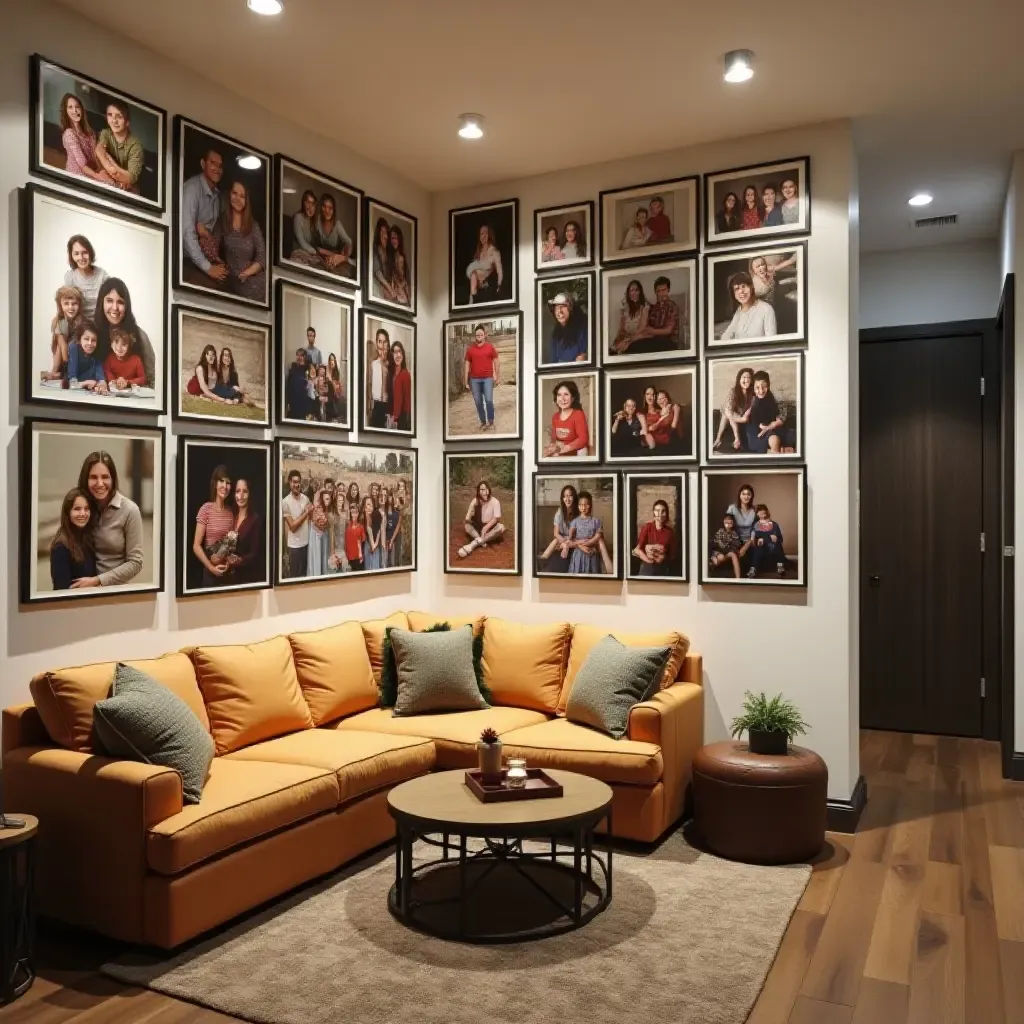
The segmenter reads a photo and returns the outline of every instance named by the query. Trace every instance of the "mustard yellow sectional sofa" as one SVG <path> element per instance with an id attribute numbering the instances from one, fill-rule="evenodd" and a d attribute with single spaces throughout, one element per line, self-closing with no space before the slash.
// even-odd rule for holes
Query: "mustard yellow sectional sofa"
<path id="1" fill-rule="evenodd" d="M 38 815 L 37 888 L 41 913 L 127 941 L 172 948 L 393 838 L 385 797 L 391 787 L 426 772 L 474 766 L 478 734 L 488 725 L 500 733 L 507 755 L 523 754 L 532 765 L 570 769 L 602 779 L 612 786 L 615 835 L 651 842 L 681 818 L 694 754 L 703 741 L 702 663 L 682 634 L 626 634 L 612 631 L 624 644 L 673 644 L 660 692 L 632 709 L 627 736 L 619 740 L 567 721 L 563 714 L 574 677 L 590 649 L 609 630 L 563 623 L 528 627 L 492 617 L 465 619 L 399 611 L 387 619 L 341 625 L 247 645 L 201 646 L 133 663 L 186 701 L 213 737 L 216 753 L 199 804 L 184 804 L 180 775 L 167 768 L 101 756 L 93 751 L 92 707 L 109 694 L 115 662 L 41 672 L 30 683 L 32 703 L 5 709 L 2 719 L 4 809 Z M 397 717 L 377 706 L 384 631 L 387 625 L 422 630 L 443 619 L 456 626 L 469 622 L 484 635 L 483 670 L 494 706 L 469 712 Z"/>

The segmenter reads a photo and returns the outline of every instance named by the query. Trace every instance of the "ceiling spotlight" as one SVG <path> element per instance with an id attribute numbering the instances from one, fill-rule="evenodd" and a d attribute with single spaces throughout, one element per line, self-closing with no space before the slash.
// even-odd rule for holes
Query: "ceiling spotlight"
<path id="1" fill-rule="evenodd" d="M 247 5 L 250 10 L 258 15 L 271 16 L 279 15 L 283 9 L 283 3 L 279 0 L 247 0 Z"/>
<path id="2" fill-rule="evenodd" d="M 260 168 L 261 162 L 257 156 L 248 154 L 237 157 L 237 162 L 240 167 L 246 170 L 256 170 Z"/>
<path id="3" fill-rule="evenodd" d="M 464 139 L 480 139 L 484 134 L 482 126 L 484 119 L 481 115 L 472 113 L 466 113 L 459 116 L 459 120 L 460 126 L 457 134 Z"/>
<path id="4" fill-rule="evenodd" d="M 934 197 L 929 192 L 920 192 L 913 195 L 908 201 L 909 205 L 916 207 L 926 206 L 932 203 Z"/>
<path id="5" fill-rule="evenodd" d="M 725 81 L 732 83 L 744 82 L 752 78 L 754 73 L 752 65 L 754 53 L 746 48 L 727 52 L 724 57 L 725 70 L 724 75 Z"/>

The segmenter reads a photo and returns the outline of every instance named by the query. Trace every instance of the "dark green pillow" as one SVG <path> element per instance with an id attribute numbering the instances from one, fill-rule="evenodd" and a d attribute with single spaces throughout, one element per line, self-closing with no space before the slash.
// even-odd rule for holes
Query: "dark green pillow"
<path id="1" fill-rule="evenodd" d="M 398 680 L 395 659 L 391 641 L 391 632 L 394 627 L 388 626 L 385 630 L 382 646 L 382 666 L 379 687 L 379 706 L 383 708 L 394 707 L 397 698 Z M 489 707 L 492 702 L 492 697 L 489 689 L 484 682 L 482 665 L 483 637 L 482 633 L 473 637 L 473 667 L 478 689 Z M 451 627 L 447 621 L 435 623 L 422 632 L 430 633 L 435 632 L 450 631 Z"/>
<path id="2" fill-rule="evenodd" d="M 398 690 L 393 715 L 398 716 L 483 709 L 487 707 L 477 685 L 473 662 L 473 632 L 470 624 L 456 629 L 416 632 L 395 628 L 391 637 L 398 677 Z"/>
<path id="3" fill-rule="evenodd" d="M 188 705 L 170 690 L 144 672 L 118 662 L 110 697 L 97 703 L 94 708 L 94 732 L 103 751 L 111 756 L 172 768 L 181 775 L 185 803 L 198 803 L 215 751 L 213 739 Z"/>
<path id="4" fill-rule="evenodd" d="M 575 676 L 566 709 L 566 718 L 570 721 L 595 728 L 618 739 L 626 734 L 630 709 L 657 691 L 665 665 L 672 651 L 672 646 L 644 648 L 626 646 L 609 634 L 595 645 Z"/>

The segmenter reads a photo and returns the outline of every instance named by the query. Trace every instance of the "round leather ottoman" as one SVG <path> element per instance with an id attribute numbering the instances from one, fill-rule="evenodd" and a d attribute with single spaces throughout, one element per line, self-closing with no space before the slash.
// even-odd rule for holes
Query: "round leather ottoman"
<path id="1" fill-rule="evenodd" d="M 726 741 L 703 746 L 694 757 L 692 779 L 696 825 L 710 851 L 727 858 L 746 862 L 768 864 L 789 863 L 811 859 L 819 852 L 824 842 L 827 800 L 827 767 L 819 755 L 807 749 L 791 745 L 787 755 L 751 754 L 745 741 Z"/>

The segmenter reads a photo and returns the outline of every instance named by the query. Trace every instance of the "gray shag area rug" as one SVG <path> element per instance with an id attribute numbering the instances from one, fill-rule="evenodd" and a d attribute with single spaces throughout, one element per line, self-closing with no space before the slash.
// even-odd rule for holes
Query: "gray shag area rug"
<path id="1" fill-rule="evenodd" d="M 500 945 L 474 945 L 441 940 L 413 931 L 393 919 L 385 904 L 394 873 L 394 853 L 377 853 L 172 956 L 158 960 L 131 953 L 103 966 L 106 975 L 260 1024 L 390 1024 L 407 1019 L 422 1024 L 473 1024 L 483 1021 L 513 1024 L 620 1024 L 624 1020 L 677 1022 L 681 1024 L 743 1024 L 758 996 L 810 874 L 809 866 L 757 867 L 725 861 L 693 848 L 679 831 L 650 853 L 615 852 L 613 898 L 608 908 L 579 930 L 534 941 Z M 480 884 L 478 905 L 480 925 L 540 923 L 552 905 L 511 870 L 502 867 Z M 437 855 L 419 843 L 416 857 Z"/>

